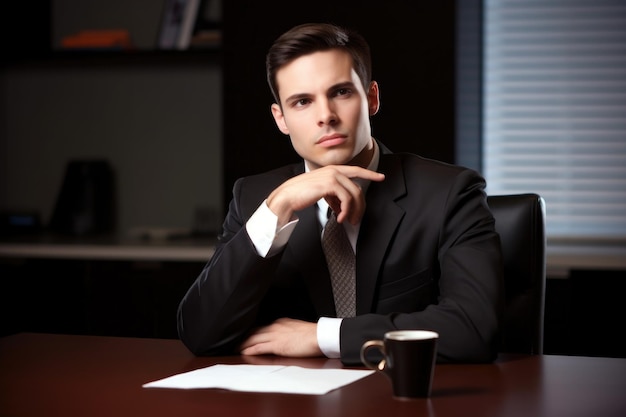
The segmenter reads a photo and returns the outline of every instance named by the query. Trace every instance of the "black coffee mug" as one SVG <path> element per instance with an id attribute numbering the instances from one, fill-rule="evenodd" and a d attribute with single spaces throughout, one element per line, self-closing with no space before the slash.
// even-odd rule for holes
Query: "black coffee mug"
<path id="1" fill-rule="evenodd" d="M 430 396 L 436 360 L 438 333 L 424 330 L 399 330 L 385 333 L 384 340 L 372 340 L 365 342 L 361 349 L 361 360 L 369 368 L 385 373 L 391 380 L 394 398 L 405 399 L 424 398 Z M 383 355 L 383 359 L 378 363 L 373 363 L 367 358 L 367 354 L 371 349 L 378 350 Z"/>

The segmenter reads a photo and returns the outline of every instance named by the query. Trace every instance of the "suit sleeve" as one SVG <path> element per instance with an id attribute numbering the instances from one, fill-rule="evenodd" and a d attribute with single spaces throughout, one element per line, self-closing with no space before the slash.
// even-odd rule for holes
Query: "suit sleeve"
<path id="1" fill-rule="evenodd" d="M 341 331 L 341 359 L 346 364 L 360 364 L 360 347 L 367 339 L 380 339 L 386 331 L 398 329 L 427 329 L 437 331 L 440 335 L 438 346 L 438 362 L 488 362 L 493 360 L 497 352 L 497 339 L 499 319 L 503 305 L 503 271 L 500 241 L 494 227 L 494 220 L 486 203 L 484 179 L 472 170 L 461 170 L 452 183 L 443 189 L 441 214 L 436 225 L 438 239 L 433 270 L 439 272 L 433 278 L 437 292 L 433 303 L 418 311 L 387 314 L 368 314 L 343 320 Z M 410 250 L 405 256 L 411 256 Z"/>
<path id="2" fill-rule="evenodd" d="M 233 196 L 220 238 L 213 256 L 180 302 L 177 313 L 177 323 L 179 336 L 182 342 L 196 355 L 213 355 L 232 354 L 243 340 L 248 331 L 254 326 L 260 304 L 271 283 L 271 277 L 279 262 L 281 255 L 265 258 L 259 256 L 244 227 L 247 214 L 241 214 L 241 201 L 242 181 L 238 180 L 233 188 Z"/>

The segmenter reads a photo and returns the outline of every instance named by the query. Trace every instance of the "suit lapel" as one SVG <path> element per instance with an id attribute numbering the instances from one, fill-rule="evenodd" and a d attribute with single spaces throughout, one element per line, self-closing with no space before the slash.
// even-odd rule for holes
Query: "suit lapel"
<path id="1" fill-rule="evenodd" d="M 378 275 L 384 257 L 401 220 L 406 212 L 396 204 L 397 199 L 406 195 L 406 186 L 400 161 L 396 156 L 381 154 L 378 171 L 386 175 L 385 180 L 381 183 L 372 182 L 369 186 L 366 197 L 366 211 L 362 220 L 357 245 L 357 263 L 356 267 L 357 283 L 357 304 L 356 309 L 357 315 L 371 312 Z"/>

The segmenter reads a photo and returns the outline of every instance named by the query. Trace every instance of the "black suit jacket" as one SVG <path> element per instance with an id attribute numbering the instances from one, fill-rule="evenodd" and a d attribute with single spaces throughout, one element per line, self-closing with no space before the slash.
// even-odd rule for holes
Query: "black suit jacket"
<path id="1" fill-rule="evenodd" d="M 358 364 L 361 344 L 370 339 L 381 339 L 386 331 L 397 329 L 429 329 L 439 332 L 438 358 L 440 362 L 490 362 L 496 355 L 498 323 L 503 301 L 502 265 L 499 237 L 494 229 L 494 220 L 487 206 L 483 178 L 474 171 L 408 154 L 391 153 L 381 144 L 379 171 L 386 175 L 384 182 L 371 182 L 366 195 L 366 208 L 357 242 L 356 288 L 357 317 L 343 319 L 340 332 L 341 359 L 346 364 Z M 263 258 L 258 255 L 245 229 L 245 223 L 271 191 L 288 179 L 304 171 L 304 163 L 298 163 L 262 174 L 239 179 L 234 185 L 233 196 L 216 251 L 180 304 L 178 312 L 179 338 L 197 355 L 232 354 L 253 327 L 284 317 L 315 321 L 320 317 L 336 317 L 329 274 L 320 242 L 321 229 L 314 206 L 297 213 L 300 220 L 284 250 L 272 257 Z"/>

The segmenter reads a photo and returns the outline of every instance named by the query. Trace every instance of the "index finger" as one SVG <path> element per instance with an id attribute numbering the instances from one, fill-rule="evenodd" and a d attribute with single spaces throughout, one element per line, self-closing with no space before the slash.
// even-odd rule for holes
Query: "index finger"
<path id="1" fill-rule="evenodd" d="M 336 169 L 342 174 L 349 178 L 358 178 L 373 181 L 380 181 L 384 180 L 385 176 L 383 173 L 378 172 L 357 166 L 347 165 L 339 165 L 334 167 Z"/>

